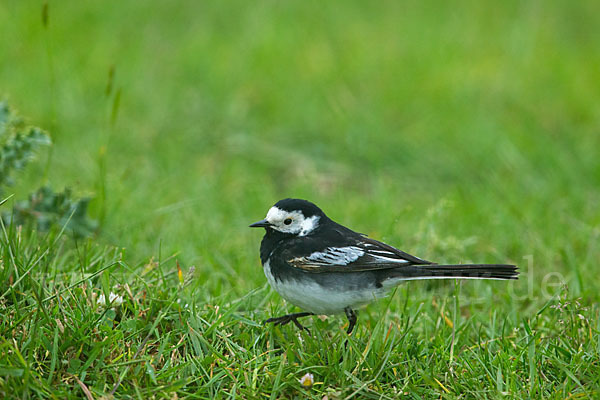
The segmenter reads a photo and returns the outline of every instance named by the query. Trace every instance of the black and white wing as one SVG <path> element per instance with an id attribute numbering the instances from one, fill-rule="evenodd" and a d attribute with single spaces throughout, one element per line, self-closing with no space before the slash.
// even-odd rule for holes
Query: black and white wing
<path id="1" fill-rule="evenodd" d="M 363 237 L 351 245 L 343 246 L 329 246 L 319 251 L 315 251 L 304 256 L 291 258 L 287 261 L 293 266 L 303 270 L 317 273 L 322 272 L 340 272 L 361 271 L 385 269 L 389 269 L 414 265 L 433 264 L 433 263 L 416 257 L 378 241 L 365 237 Z"/>
<path id="2" fill-rule="evenodd" d="M 307 242 L 307 237 L 302 241 L 302 245 L 293 249 L 289 249 L 282 254 L 289 265 L 304 271 L 312 273 L 345 272 L 376 271 L 386 272 L 386 276 L 407 280 L 418 279 L 517 279 L 519 275 L 517 266 L 510 264 L 448 264 L 440 265 L 411 255 L 386 244 L 363 236 L 359 236 L 342 244 L 329 242 L 325 244 L 321 241 Z M 305 255 L 297 256 L 298 252 Z"/>

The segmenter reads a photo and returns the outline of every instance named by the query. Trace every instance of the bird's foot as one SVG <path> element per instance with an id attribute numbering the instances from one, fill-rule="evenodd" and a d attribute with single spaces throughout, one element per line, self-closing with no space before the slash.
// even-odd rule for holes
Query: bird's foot
<path id="1" fill-rule="evenodd" d="M 310 331 L 299 322 L 298 318 L 307 316 L 315 314 L 306 312 L 297 313 L 289 314 L 279 317 L 275 317 L 267 319 L 263 324 L 272 323 L 275 325 L 285 325 L 291 322 L 295 324 L 298 329 L 305 330 L 310 336 Z"/>

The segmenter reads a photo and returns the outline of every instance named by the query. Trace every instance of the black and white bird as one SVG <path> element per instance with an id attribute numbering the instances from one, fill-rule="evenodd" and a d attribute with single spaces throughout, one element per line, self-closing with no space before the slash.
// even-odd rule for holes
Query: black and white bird
<path id="1" fill-rule="evenodd" d="M 284 299 L 306 311 L 269 319 L 264 322 L 282 325 L 292 322 L 300 329 L 305 329 L 297 319 L 309 315 L 328 315 L 345 312 L 349 322 L 347 333 L 351 333 L 357 321 L 356 309 L 382 296 L 403 281 L 426 279 L 517 279 L 518 274 L 516 265 L 502 264 L 437 264 L 411 255 L 379 241 L 367 237 L 333 221 L 317 205 L 305 200 L 288 198 L 280 201 L 268 210 L 266 218 L 249 226 L 265 228 L 266 232 L 261 242 L 260 256 L 266 278 L 271 285 Z"/>

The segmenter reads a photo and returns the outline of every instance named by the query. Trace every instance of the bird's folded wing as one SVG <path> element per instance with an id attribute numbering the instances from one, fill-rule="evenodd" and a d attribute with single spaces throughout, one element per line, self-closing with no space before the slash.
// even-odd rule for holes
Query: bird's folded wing
<path id="1" fill-rule="evenodd" d="M 306 271 L 318 273 L 329 272 L 350 272 L 397 268 L 407 266 L 418 264 L 434 264 L 430 262 L 416 257 L 385 244 L 369 238 L 362 238 L 364 239 L 351 245 L 341 247 L 331 246 L 320 251 L 316 251 L 304 256 L 289 259 L 288 263 L 295 267 Z"/>

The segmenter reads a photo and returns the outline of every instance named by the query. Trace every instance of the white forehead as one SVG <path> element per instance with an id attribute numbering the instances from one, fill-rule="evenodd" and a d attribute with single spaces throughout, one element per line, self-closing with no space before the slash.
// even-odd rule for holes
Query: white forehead
<path id="1" fill-rule="evenodd" d="M 272 206 L 269 210 L 265 219 L 270 222 L 282 221 L 286 218 L 290 217 L 294 218 L 303 217 L 302 213 L 298 211 L 293 211 L 291 212 L 280 209 L 276 206 Z"/>

